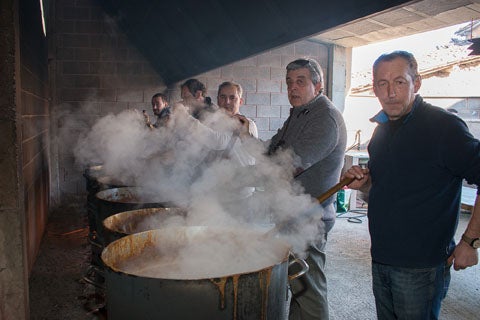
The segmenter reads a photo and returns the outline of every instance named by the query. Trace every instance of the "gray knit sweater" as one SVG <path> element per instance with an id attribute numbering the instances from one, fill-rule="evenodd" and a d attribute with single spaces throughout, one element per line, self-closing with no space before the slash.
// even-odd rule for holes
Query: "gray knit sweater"
<path id="1" fill-rule="evenodd" d="M 278 144 L 280 148 L 292 148 L 295 154 L 301 158 L 303 172 L 296 178 L 302 185 L 307 193 L 316 198 L 338 182 L 344 162 L 344 155 L 347 137 L 345 124 L 341 113 L 325 95 L 319 95 L 308 103 L 302 106 L 292 108 L 290 116 L 285 122 L 283 126 L 271 140 L 270 149 Z M 322 204 L 325 209 L 323 220 L 327 221 L 335 219 L 334 197 L 332 196 Z"/>

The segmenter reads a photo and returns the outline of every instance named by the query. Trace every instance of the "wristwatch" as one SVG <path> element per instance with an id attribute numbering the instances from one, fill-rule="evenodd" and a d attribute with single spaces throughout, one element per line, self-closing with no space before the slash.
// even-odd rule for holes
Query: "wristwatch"
<path id="1" fill-rule="evenodd" d="M 466 242 L 468 244 L 473 248 L 476 249 L 480 248 L 480 238 L 473 238 L 467 237 L 464 233 L 462 236 L 462 240 Z"/>

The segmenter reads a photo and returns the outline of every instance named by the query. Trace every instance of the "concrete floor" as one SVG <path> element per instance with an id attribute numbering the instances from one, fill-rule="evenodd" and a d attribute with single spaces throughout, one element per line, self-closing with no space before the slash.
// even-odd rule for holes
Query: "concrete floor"
<path id="1" fill-rule="evenodd" d="M 33 269 L 30 280 L 31 320 L 62 320 L 105 319 L 104 313 L 95 312 L 92 286 L 81 281 L 89 263 L 89 246 L 86 237 L 88 232 L 84 208 L 68 207 L 52 212 L 39 255 Z M 375 309 L 371 286 L 369 243 L 367 217 L 361 217 L 358 223 L 352 223 L 340 217 L 329 236 L 327 247 L 327 276 L 329 283 L 329 297 L 331 320 L 362 320 L 375 319 Z M 449 294 L 444 302 L 441 319 L 448 320 L 467 320 L 480 319 L 480 265 L 453 274 Z M 459 227 L 460 233 L 464 230 L 468 215 L 462 213 Z M 351 212 L 341 217 L 352 216 Z"/>
<path id="2" fill-rule="evenodd" d="M 368 231 L 368 220 L 366 216 L 358 219 L 362 223 L 350 223 L 345 217 L 355 216 L 355 213 L 348 213 L 341 216 L 330 233 L 327 245 L 327 278 L 329 290 L 329 300 L 331 320 L 361 320 L 376 319 L 375 306 L 371 285 L 371 276 L 370 241 Z M 446 298 L 443 303 L 440 319 L 445 320 L 469 320 L 480 319 L 480 265 L 461 271 L 452 271 L 452 278 L 450 288 Z M 461 213 L 456 239 L 459 239 L 465 228 L 469 218 L 469 214 Z"/>

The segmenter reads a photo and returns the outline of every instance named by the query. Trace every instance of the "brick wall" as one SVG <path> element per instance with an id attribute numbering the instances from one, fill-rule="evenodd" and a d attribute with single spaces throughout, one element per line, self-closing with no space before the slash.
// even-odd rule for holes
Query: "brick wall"
<path id="1" fill-rule="evenodd" d="M 39 5 L 34 1 L 21 1 L 20 10 L 20 69 L 21 91 L 20 103 L 18 111 L 21 115 L 21 140 L 22 160 L 21 164 L 23 177 L 25 220 L 27 248 L 28 252 L 28 270 L 31 271 L 41 242 L 47 220 L 49 207 L 50 163 L 49 143 L 50 137 L 50 115 L 47 40 L 42 28 Z M 28 20 L 30 23 L 21 23 Z"/>
<path id="2" fill-rule="evenodd" d="M 26 287 L 27 280 L 26 273 L 26 255 L 23 249 L 24 234 L 23 221 L 23 205 L 20 197 L 23 192 L 20 188 L 20 174 L 18 166 L 18 159 L 20 155 L 20 151 L 16 118 L 16 76 L 18 55 L 17 54 L 17 40 L 15 36 L 15 12 L 13 1 L 1 1 L 0 6 L 0 33 L 2 37 L 2 44 L 0 48 L 0 66 L 2 73 L 0 80 L 0 180 L 0 236 L 0 284 L 0 319 L 27 319 L 28 297 Z"/>
<path id="3" fill-rule="evenodd" d="M 2 44 L 0 52 L 0 61 L 2 73 L 0 88 L 0 158 L 0 245 L 0 319 L 29 319 L 28 296 L 28 277 L 38 252 L 48 216 L 49 200 L 49 119 L 47 51 L 47 41 L 42 28 L 39 1 L 29 0 L 20 1 L 2 1 L 0 7 L 0 27 L 2 38 Z"/>

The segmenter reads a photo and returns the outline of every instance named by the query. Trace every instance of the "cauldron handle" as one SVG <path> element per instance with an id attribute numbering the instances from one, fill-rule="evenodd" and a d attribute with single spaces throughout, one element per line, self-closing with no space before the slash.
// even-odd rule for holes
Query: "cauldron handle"
<path id="1" fill-rule="evenodd" d="M 301 270 L 291 275 L 288 275 L 289 280 L 292 280 L 298 278 L 302 276 L 309 270 L 309 266 L 305 260 L 298 258 L 294 258 L 294 259 L 289 261 L 289 267 L 293 265 L 294 264 L 298 264 L 301 266 Z"/>

